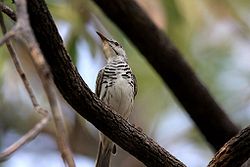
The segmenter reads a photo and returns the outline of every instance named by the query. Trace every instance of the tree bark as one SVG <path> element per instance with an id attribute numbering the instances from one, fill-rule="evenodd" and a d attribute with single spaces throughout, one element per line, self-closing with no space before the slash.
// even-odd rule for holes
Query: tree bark
<path id="1" fill-rule="evenodd" d="M 186 110 L 197 126 L 210 144 L 217 150 L 227 141 L 232 137 L 238 133 L 238 129 L 231 121 L 212 97 L 207 89 L 198 79 L 194 72 L 183 58 L 181 54 L 161 30 L 158 29 L 141 8 L 137 5 L 135 1 L 129 0 L 94 0 L 108 17 L 122 30 L 140 51 L 159 74 L 172 91 L 178 100 Z"/>
<path id="2" fill-rule="evenodd" d="M 76 68 L 73 64 L 68 54 L 63 45 L 63 42 L 44 1 L 42 0 L 28 0 L 28 10 L 30 18 L 30 22 L 36 38 L 53 74 L 55 84 L 69 104 L 81 115 L 85 118 L 117 144 L 141 161 L 147 166 L 162 167 L 184 167 L 185 165 L 179 161 L 173 156 L 144 134 L 126 121 L 122 117 L 115 114 L 103 103 L 99 99 L 88 87 L 81 77 Z"/>
<path id="3" fill-rule="evenodd" d="M 240 166 L 245 162 L 247 161 L 250 156 L 250 126 L 241 131 L 238 135 L 234 137 L 225 144 L 216 154 L 212 160 L 209 164 L 208 167 L 236 167 Z"/>

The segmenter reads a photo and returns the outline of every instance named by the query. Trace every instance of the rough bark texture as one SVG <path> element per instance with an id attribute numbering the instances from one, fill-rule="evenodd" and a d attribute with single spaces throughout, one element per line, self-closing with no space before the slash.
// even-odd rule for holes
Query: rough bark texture
<path id="1" fill-rule="evenodd" d="M 231 121 L 211 96 L 209 92 L 199 80 L 188 64 L 185 62 L 180 53 L 161 30 L 159 30 L 137 4 L 132 0 L 94 0 L 111 20 L 126 34 L 154 68 L 173 92 L 176 97 L 186 110 L 207 140 L 215 149 L 219 149 L 225 142 L 238 133 L 238 129 Z"/>
<path id="2" fill-rule="evenodd" d="M 141 161 L 147 166 L 162 167 L 174 167 L 178 166 L 182 167 L 186 165 L 183 164 L 161 147 L 151 139 L 131 125 L 126 121 L 112 112 L 111 110 L 100 101 L 94 93 L 93 94 L 81 77 L 76 68 L 72 63 L 68 54 L 63 45 L 63 42 L 59 34 L 51 16 L 43 0 L 27 0 L 31 25 L 41 49 L 49 65 L 54 76 L 54 82 L 68 103 L 80 114 L 116 143 L 131 154 Z"/>
<path id="3" fill-rule="evenodd" d="M 212 160 L 209 164 L 208 167 L 238 167 L 242 165 L 245 161 L 247 161 L 250 156 L 250 126 L 241 131 L 238 135 L 234 137 L 225 144 L 216 154 Z"/>

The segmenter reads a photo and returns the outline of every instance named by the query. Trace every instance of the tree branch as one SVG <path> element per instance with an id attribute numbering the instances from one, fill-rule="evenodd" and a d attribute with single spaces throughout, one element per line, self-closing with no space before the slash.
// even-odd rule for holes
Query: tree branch
<path id="1" fill-rule="evenodd" d="M 8 40 L 5 41 L 6 45 L 11 57 L 17 71 L 20 77 L 21 78 L 26 90 L 27 91 L 30 98 L 33 106 L 34 108 L 38 106 L 39 106 L 38 102 L 35 96 L 32 88 L 31 85 L 28 80 L 25 73 L 17 56 L 13 47 L 12 46 L 11 42 Z M 5 25 L 4 20 L 2 13 L 0 13 L 0 23 L 3 35 L 4 33 L 6 37 L 7 29 Z M 5 6 L 5 8 L 12 10 L 7 6 L 6 6 L 1 2 L 0 1 L 0 6 Z M 13 34 L 14 36 L 14 32 L 12 30 Z"/>
<path id="2" fill-rule="evenodd" d="M 34 108 L 35 112 L 40 113 L 38 114 L 42 115 L 42 119 L 37 123 L 36 124 L 33 128 L 26 133 L 18 140 L 10 146 L 4 150 L 4 151 L 0 153 L 0 162 L 5 161 L 9 156 L 15 152 L 20 148 L 26 144 L 31 141 L 40 134 L 40 133 L 43 129 L 48 123 L 50 119 L 49 111 L 45 110 L 39 106 L 38 106 Z"/>
<path id="3" fill-rule="evenodd" d="M 29 82 L 24 71 L 23 70 L 21 65 L 13 48 L 10 41 L 6 40 L 5 42 L 8 50 L 12 59 L 19 76 L 22 80 L 26 90 L 31 100 L 33 106 L 33 110 L 42 116 L 42 118 L 36 125 L 13 144 L 0 153 L 0 162 L 5 160 L 12 154 L 19 149 L 24 145 L 32 140 L 37 136 L 38 136 L 43 129 L 48 123 L 50 119 L 50 116 L 48 111 L 44 109 L 39 105 Z M 7 30 L 4 21 L 2 13 L 0 13 L 0 24 L 3 34 L 5 34 L 6 36 Z M 16 34 L 13 30 L 13 36 Z M 5 35 L 3 38 L 7 39 Z"/>
<path id="4" fill-rule="evenodd" d="M 80 114 L 116 143 L 131 154 L 148 166 L 161 167 L 177 167 L 175 166 L 184 167 L 185 165 L 179 161 L 177 159 L 140 131 L 134 127 L 121 117 L 115 114 L 103 103 L 99 99 L 88 87 L 81 77 L 76 68 L 72 63 L 68 54 L 63 45 L 63 42 L 60 36 L 44 1 L 42 0 L 28 0 L 28 10 L 30 18 L 30 22 L 36 38 L 40 45 L 40 47 L 49 65 L 54 76 L 54 81 L 60 91 L 69 104 Z"/>
<path id="5" fill-rule="evenodd" d="M 18 19 L 16 25 L 18 28 L 25 42 L 29 51 L 33 62 L 36 68 L 47 96 L 53 116 L 54 121 L 56 129 L 57 144 L 60 151 L 63 159 L 66 166 L 73 167 L 75 167 L 75 163 L 73 157 L 73 155 L 68 145 L 65 126 L 61 110 L 59 105 L 57 101 L 57 95 L 56 97 L 55 89 L 53 83 L 52 75 L 48 66 L 47 65 L 43 55 L 34 36 L 33 32 L 30 25 L 28 12 L 27 9 L 27 4 L 26 0 L 16 0 L 17 16 Z"/>
<path id="6" fill-rule="evenodd" d="M 38 135 L 42 129 L 47 123 L 50 117 L 47 111 L 42 109 L 39 105 L 36 99 L 28 81 L 24 72 L 22 69 L 18 59 L 8 39 L 12 37 L 18 37 L 23 40 L 26 44 L 34 64 L 40 77 L 50 105 L 56 127 L 57 137 L 57 143 L 63 159 L 66 165 L 70 167 L 75 167 L 73 156 L 67 142 L 66 131 L 61 111 L 57 101 L 56 93 L 55 92 L 53 83 L 52 76 L 38 45 L 35 38 L 29 22 L 29 17 L 27 11 L 27 5 L 26 0 L 16 0 L 17 21 L 14 27 L 8 32 L 6 32 L 6 28 L 3 21 L 2 12 L 0 18 L 0 22 L 2 30 L 6 35 L 0 40 L 0 45 L 5 42 L 7 46 L 12 58 L 18 73 L 23 81 L 23 82 L 32 102 L 33 105 L 37 112 L 46 116 L 37 125 L 14 144 L 0 154 L 0 160 L 2 160 L 7 156 L 11 154 L 23 145 Z M 0 4 L 1 10 L 5 8 L 8 9 L 7 5 L 3 8 L 4 4 Z"/>
<path id="7" fill-rule="evenodd" d="M 14 12 L 11 8 L 7 6 L 2 2 L 0 2 L 0 10 L 7 15 L 14 21 L 16 21 L 16 16 Z"/>
<path id="8" fill-rule="evenodd" d="M 240 166 L 246 161 L 247 161 L 250 156 L 250 126 L 248 126 L 248 127 L 242 130 L 238 135 L 234 137 L 225 144 L 216 154 L 212 160 L 209 164 L 208 167 L 236 167 Z"/>
<path id="9" fill-rule="evenodd" d="M 129 0 L 121 0 L 117 1 L 111 0 L 94 0 L 108 17 L 125 33 L 155 69 L 172 91 L 178 100 L 186 110 L 207 140 L 215 149 L 219 149 L 222 145 L 232 137 L 237 134 L 238 129 L 231 121 L 215 101 L 202 83 L 198 79 L 194 72 L 183 58 L 181 54 L 161 30 L 158 29 L 141 8 L 137 5 L 135 1 Z"/>

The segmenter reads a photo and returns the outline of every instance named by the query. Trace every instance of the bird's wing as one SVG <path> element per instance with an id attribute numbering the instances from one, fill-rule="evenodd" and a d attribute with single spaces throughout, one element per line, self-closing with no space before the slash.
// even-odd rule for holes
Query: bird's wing
<path id="1" fill-rule="evenodd" d="M 137 94 L 138 89 L 137 84 L 137 80 L 134 74 L 132 74 L 132 78 L 134 82 L 134 98 Z"/>
<path id="2" fill-rule="evenodd" d="M 103 69 L 99 71 L 96 82 L 96 88 L 95 92 L 98 97 L 100 97 L 101 90 L 103 77 L 104 71 L 104 69 Z"/>

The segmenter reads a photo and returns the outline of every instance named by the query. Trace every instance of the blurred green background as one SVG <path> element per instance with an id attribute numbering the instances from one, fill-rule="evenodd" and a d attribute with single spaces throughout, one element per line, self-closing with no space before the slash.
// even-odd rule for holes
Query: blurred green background
<path id="1" fill-rule="evenodd" d="M 233 121 L 242 128 L 249 124 L 250 112 L 250 3 L 246 0 L 225 0 L 221 1 L 211 0 L 193 0 L 189 1 L 183 0 L 136 0 L 139 4 L 149 15 L 153 20 L 169 37 L 181 52 L 186 60 L 209 90 L 218 103 L 222 106 Z M 165 148 L 188 166 L 193 167 L 198 167 L 207 165 L 213 155 L 213 150 L 203 137 L 191 120 L 159 76 L 123 33 L 116 27 L 91 0 L 47 0 L 48 6 L 62 36 L 66 47 L 83 78 L 94 92 L 97 73 L 105 63 L 101 48 L 100 40 L 94 31 L 100 31 L 120 42 L 124 47 L 127 53 L 130 65 L 137 78 L 139 90 L 136 100 L 135 108 L 129 121 L 136 126 L 142 128 L 144 132 L 156 140 L 159 144 Z M 0 51 L 0 150 L 3 150 L 30 129 L 39 120 L 39 116 L 33 111 L 30 100 L 16 71 L 5 46 L 1 46 Z M 58 91 L 58 94 L 67 125 L 70 143 L 75 155 L 77 166 L 94 166 L 95 156 L 97 152 L 98 132 L 92 125 L 75 114 L 71 107 L 66 103 Z M 52 121 L 37 138 L 18 151 L 7 161 L 0 165 L 4 167 L 21 166 L 43 166 L 63 166 L 55 141 L 54 123 Z M 48 104 L 39 79 L 35 71 L 26 49 L 20 39 L 12 42 L 41 105 L 48 109 Z M 114 166 L 124 167 L 128 166 L 135 167 L 143 166 L 142 164 L 120 148 L 113 161 Z M 5 17 L 6 23 L 9 29 L 13 26 L 14 22 Z M 14 9 L 14 5 L 9 2 L 5 3 Z"/>

